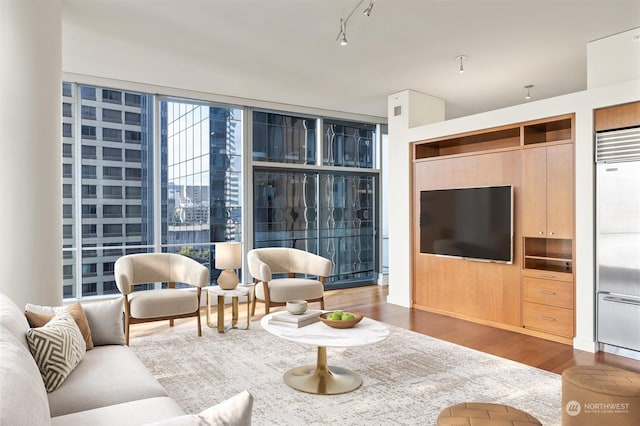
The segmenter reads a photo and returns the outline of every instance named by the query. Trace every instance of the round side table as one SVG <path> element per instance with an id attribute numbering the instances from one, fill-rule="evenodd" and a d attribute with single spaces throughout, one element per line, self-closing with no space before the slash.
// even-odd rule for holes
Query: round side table
<path id="1" fill-rule="evenodd" d="M 245 330 L 249 329 L 250 319 L 250 303 L 252 296 L 251 287 L 243 286 L 240 285 L 231 290 L 224 290 L 217 286 L 213 286 L 206 289 L 207 293 L 207 299 L 206 320 L 208 327 L 214 327 L 211 321 L 211 301 L 212 297 L 217 297 L 217 326 L 218 332 L 223 333 L 233 328 L 239 329 L 238 324 L 239 297 L 247 297 L 247 316 Z M 225 299 L 229 297 L 232 299 L 232 320 L 230 325 L 225 325 L 224 317 L 225 309 Z"/>

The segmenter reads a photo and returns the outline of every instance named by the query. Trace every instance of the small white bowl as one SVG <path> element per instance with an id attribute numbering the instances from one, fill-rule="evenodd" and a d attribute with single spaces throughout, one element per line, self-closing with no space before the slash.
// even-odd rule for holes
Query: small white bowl
<path id="1" fill-rule="evenodd" d="M 293 300 L 291 301 L 287 301 L 286 304 L 286 308 L 288 312 L 295 315 L 299 315 L 305 313 L 307 310 L 307 301 L 303 300 Z"/>

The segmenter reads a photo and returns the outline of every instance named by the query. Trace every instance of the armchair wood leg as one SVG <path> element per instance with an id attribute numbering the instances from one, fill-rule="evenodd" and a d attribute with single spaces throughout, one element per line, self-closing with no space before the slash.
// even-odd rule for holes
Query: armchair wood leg
<path id="1" fill-rule="evenodd" d="M 265 300 L 265 315 L 270 313 L 270 304 L 268 300 Z"/>
<path id="2" fill-rule="evenodd" d="M 201 337 L 202 335 L 201 320 L 201 316 L 199 310 L 198 313 L 197 318 L 197 322 L 198 336 Z"/>
<path id="3" fill-rule="evenodd" d="M 130 322 L 128 317 L 126 317 L 125 320 L 125 345 L 129 346 L 130 328 Z"/>
<path id="4" fill-rule="evenodd" d="M 170 327 L 173 327 L 174 325 L 174 320 L 172 319 L 168 321 L 170 322 L 169 323 Z"/>
<path id="5" fill-rule="evenodd" d="M 256 302 L 257 304 L 256 299 L 254 295 L 251 308 L 251 316 L 254 316 L 255 314 Z"/>
<path id="6" fill-rule="evenodd" d="M 320 301 L 320 304 L 321 310 L 325 310 L 324 299 L 323 297 Z"/>

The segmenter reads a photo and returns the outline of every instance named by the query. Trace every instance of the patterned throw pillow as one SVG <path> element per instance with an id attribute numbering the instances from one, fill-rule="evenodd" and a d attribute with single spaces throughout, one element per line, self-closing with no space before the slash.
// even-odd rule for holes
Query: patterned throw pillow
<path id="1" fill-rule="evenodd" d="M 94 346 L 92 339 L 91 332 L 85 312 L 81 304 L 78 301 L 64 308 L 73 317 L 81 332 L 86 343 L 86 351 L 91 350 Z M 29 323 L 30 327 L 42 327 L 54 317 L 55 313 L 48 314 L 44 313 L 33 312 L 26 310 L 25 314 Z M 62 308 L 53 308 L 55 312 L 59 312 Z"/>
<path id="2" fill-rule="evenodd" d="M 51 392 L 57 389 L 84 357 L 86 349 L 86 345 L 82 335 L 76 323 L 69 313 L 64 310 L 55 315 L 52 320 L 42 327 L 29 329 L 27 333 L 27 339 L 30 349 L 42 376 L 47 392 Z"/>

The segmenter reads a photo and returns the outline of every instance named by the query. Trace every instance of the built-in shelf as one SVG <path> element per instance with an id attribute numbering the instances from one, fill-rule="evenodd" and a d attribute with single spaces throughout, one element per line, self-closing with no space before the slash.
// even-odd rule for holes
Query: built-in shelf
<path id="1" fill-rule="evenodd" d="M 574 195 L 574 168 L 575 114 L 571 113 L 419 141 L 412 143 L 412 168 L 414 199 L 412 219 L 415 235 L 419 235 L 422 216 L 418 210 L 421 190 L 493 185 L 512 185 L 515 194 L 514 213 L 514 252 L 518 254 L 512 265 L 465 261 L 422 255 L 414 239 L 413 307 L 513 329 L 517 328 L 528 334 L 570 344 L 575 331 Z M 473 291 L 472 299 L 458 296 Z M 474 302 L 478 299 L 489 301 L 481 306 Z"/>
<path id="2" fill-rule="evenodd" d="M 477 133 L 466 134 L 458 137 L 450 137 L 438 140 L 438 139 L 423 143 L 415 144 L 415 159 L 419 159 L 444 156 L 483 151 L 519 147 L 520 145 L 520 127 L 515 127 Z"/>
<path id="3" fill-rule="evenodd" d="M 499 150 L 518 149 L 525 146 L 537 144 L 570 142 L 574 141 L 574 113 L 559 116 L 478 131 L 418 142 L 414 144 L 413 160 L 430 159 L 440 157 L 467 154 L 474 154 Z"/>
<path id="4" fill-rule="evenodd" d="M 573 138 L 573 115 L 555 120 L 551 119 L 536 123 L 525 125 L 523 127 L 523 145 L 557 142 L 571 142 Z"/>
<path id="5" fill-rule="evenodd" d="M 544 271 L 569 274 L 573 272 L 572 240 L 568 239 L 526 238 L 525 236 L 524 241 L 523 269 Z"/>

